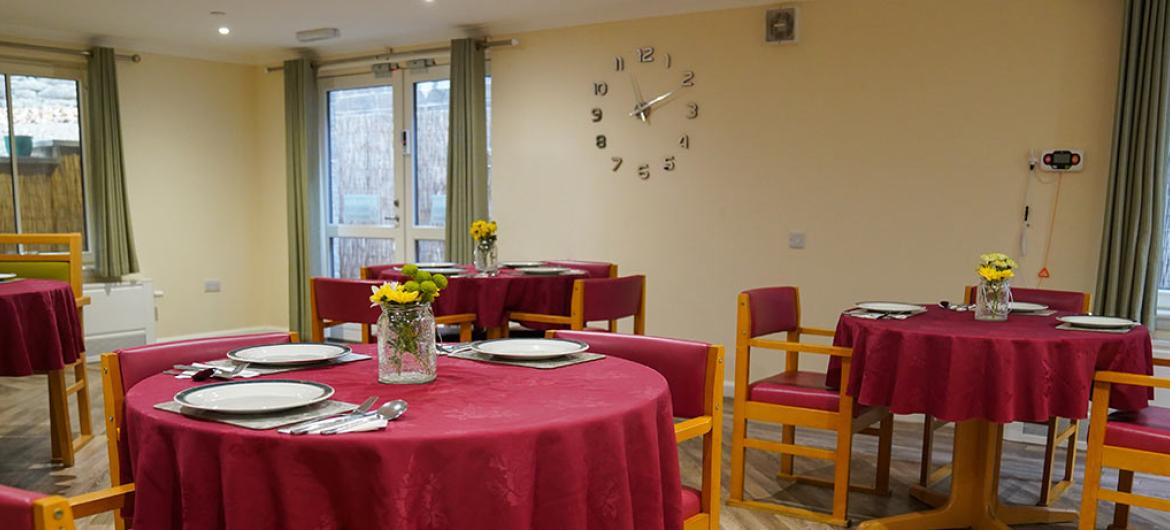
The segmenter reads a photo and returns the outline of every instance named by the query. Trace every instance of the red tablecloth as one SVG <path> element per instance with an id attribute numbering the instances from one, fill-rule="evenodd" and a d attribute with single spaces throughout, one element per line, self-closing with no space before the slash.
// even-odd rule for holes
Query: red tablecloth
<path id="1" fill-rule="evenodd" d="M 506 314 L 511 311 L 569 316 L 573 281 L 589 277 L 583 272 L 551 276 L 527 275 L 512 269 L 501 269 L 496 276 L 477 276 L 473 267 L 464 267 L 469 275 L 450 278 L 448 287 L 432 305 L 437 316 L 466 313 L 477 313 L 477 325 L 486 329 L 507 325 Z M 392 267 L 371 267 L 371 273 L 384 280 L 402 281 L 404 277 Z M 548 326 L 531 325 L 535 329 L 543 329 Z"/>
<path id="2" fill-rule="evenodd" d="M 76 361 L 84 350 L 83 337 L 74 295 L 69 283 L 53 280 L 22 279 L 0 283 L 0 376 L 25 376 L 58 369 Z"/>
<path id="3" fill-rule="evenodd" d="M 375 362 L 362 361 L 336 367 L 268 376 L 312 380 L 333 385 L 336 399 L 357 403 L 370 395 L 408 400 L 409 412 L 384 431 L 334 436 L 291 436 L 195 420 L 152 408 L 195 383 L 164 375 L 152 376 L 129 390 L 126 402 L 126 424 L 136 486 L 134 528 L 347 529 L 648 529 L 681 528 L 679 468 L 669 392 L 664 378 L 647 367 L 613 357 L 551 371 L 481 363 L 441 357 L 438 380 L 428 385 L 378 385 Z M 359 345 L 356 350 L 371 354 L 373 345 Z"/>
<path id="4" fill-rule="evenodd" d="M 1111 370 L 1143 374 L 1152 374 L 1152 346 L 1147 328 L 1138 327 L 1125 334 L 1058 330 L 1056 317 L 1013 315 L 1005 322 L 976 322 L 973 312 L 956 312 L 930 306 L 927 313 L 904 320 L 868 320 L 841 315 L 836 330 L 835 345 L 854 348 L 848 391 L 862 404 L 888 407 L 897 414 L 926 413 L 947 421 L 982 419 L 999 423 L 1019 421 L 1045 421 L 1051 417 L 1086 418 L 1094 370 Z M 1148 388 L 1114 384 L 1110 406 L 1122 409 L 1143 409 L 1152 395 Z M 834 387 L 840 379 L 839 366 L 830 366 L 829 381 Z"/>

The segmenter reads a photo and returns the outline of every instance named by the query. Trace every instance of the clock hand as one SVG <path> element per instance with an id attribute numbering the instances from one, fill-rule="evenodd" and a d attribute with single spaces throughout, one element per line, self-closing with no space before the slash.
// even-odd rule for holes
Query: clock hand
<path id="1" fill-rule="evenodd" d="M 635 98 L 635 113 L 629 115 L 634 116 L 636 113 L 643 123 L 647 120 L 644 112 L 640 112 L 636 109 L 643 105 L 643 99 L 635 77 L 632 74 L 630 77 L 634 92 Z"/>
<path id="2" fill-rule="evenodd" d="M 632 116 L 643 113 L 648 110 L 654 105 L 666 99 L 672 95 L 674 91 L 670 91 L 646 102 L 636 107 L 634 111 L 628 115 Z"/>

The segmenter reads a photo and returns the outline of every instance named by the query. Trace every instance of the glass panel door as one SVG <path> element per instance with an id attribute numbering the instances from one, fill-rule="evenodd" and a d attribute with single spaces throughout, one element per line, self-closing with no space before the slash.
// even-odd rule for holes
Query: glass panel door
<path id="1" fill-rule="evenodd" d="M 445 227 L 447 192 L 449 105 L 450 85 L 448 66 L 435 66 L 422 70 L 410 70 L 403 74 L 411 90 L 406 94 L 407 124 L 414 148 L 413 153 L 406 153 L 406 165 L 412 172 L 408 191 L 411 217 L 407 231 L 407 237 L 414 260 L 421 262 L 442 261 L 445 257 Z"/>

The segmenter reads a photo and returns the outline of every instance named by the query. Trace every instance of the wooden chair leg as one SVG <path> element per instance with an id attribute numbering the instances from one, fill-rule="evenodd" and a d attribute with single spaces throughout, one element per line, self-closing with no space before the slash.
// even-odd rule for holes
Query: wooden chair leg
<path id="1" fill-rule="evenodd" d="M 892 452 L 892 442 L 894 426 L 893 414 L 888 414 L 881 421 L 879 429 L 877 468 L 876 472 L 875 489 L 876 493 L 880 495 L 890 495 L 890 472 Z"/>
<path id="2" fill-rule="evenodd" d="M 1130 506 L 1125 504 L 1117 503 L 1115 506 L 1113 522 L 1108 530 L 1124 530 L 1128 528 Z M 1133 484 L 1134 472 L 1130 470 L 1119 469 L 1118 480 L 1118 491 L 1125 493 L 1131 493 Z"/>
<path id="3" fill-rule="evenodd" d="M 840 426 L 837 431 L 837 442 L 834 469 L 834 480 L 832 510 L 832 519 L 839 521 L 845 521 L 845 526 L 849 526 L 848 519 L 848 497 L 850 486 L 850 469 L 853 433 L 851 423 L 846 420 L 845 425 Z"/>
<path id="4" fill-rule="evenodd" d="M 1049 506 L 1052 501 L 1052 493 L 1053 491 L 1052 480 L 1054 472 L 1056 452 L 1057 438 L 1059 426 L 1059 419 L 1054 417 L 1047 421 L 1047 429 L 1040 496 L 1037 506 Z"/>
<path id="5" fill-rule="evenodd" d="M 1080 420 L 1072 419 L 1070 422 L 1070 429 L 1072 429 L 1072 434 L 1069 436 L 1066 451 L 1065 468 L 1062 480 L 1070 484 L 1073 482 L 1078 450 L 1077 447 Z"/>
<path id="6" fill-rule="evenodd" d="M 75 384 L 80 384 L 77 393 L 77 407 L 79 419 L 79 430 L 84 444 L 93 434 L 90 407 L 88 376 L 86 366 L 86 362 L 83 354 L 82 358 L 76 363 L 74 369 Z"/>
<path id="7" fill-rule="evenodd" d="M 50 428 L 53 445 L 53 459 L 66 467 L 74 466 L 74 455 L 70 421 L 68 413 L 68 398 L 67 394 L 64 369 L 48 371 L 48 386 L 50 409 Z"/>
<path id="8" fill-rule="evenodd" d="M 735 501 L 743 501 L 744 497 L 745 469 L 745 453 L 746 449 L 744 441 L 746 436 L 746 419 L 739 416 L 739 410 L 735 410 L 733 416 L 733 427 L 731 444 L 729 494 L 729 499 Z"/>
<path id="9" fill-rule="evenodd" d="M 785 453 L 780 455 L 780 477 L 788 479 L 794 477 L 794 455 Z M 782 443 L 791 445 L 795 443 L 795 434 L 796 430 L 795 426 L 789 425 L 782 425 Z"/>
<path id="10" fill-rule="evenodd" d="M 471 342 L 472 336 L 473 327 L 471 323 L 465 322 L 460 324 L 460 333 L 459 337 L 460 342 L 464 343 Z"/>
<path id="11" fill-rule="evenodd" d="M 924 423 L 923 432 L 922 451 L 920 463 L 920 472 L 919 485 L 925 489 L 930 486 L 929 479 L 930 479 L 933 451 L 933 435 L 934 431 L 933 424 L 933 417 L 926 415 Z"/>

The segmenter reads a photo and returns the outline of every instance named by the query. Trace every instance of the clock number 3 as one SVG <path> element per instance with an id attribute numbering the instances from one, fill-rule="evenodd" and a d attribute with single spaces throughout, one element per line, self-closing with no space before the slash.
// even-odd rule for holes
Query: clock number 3
<path id="1" fill-rule="evenodd" d="M 699 106 L 695 103 L 687 103 L 688 111 L 686 117 L 689 119 L 694 119 L 698 117 L 699 113 Z"/>
<path id="2" fill-rule="evenodd" d="M 646 180 L 650 178 L 649 164 L 643 164 L 638 167 L 638 175 L 642 180 Z"/>

